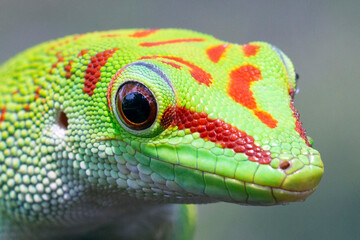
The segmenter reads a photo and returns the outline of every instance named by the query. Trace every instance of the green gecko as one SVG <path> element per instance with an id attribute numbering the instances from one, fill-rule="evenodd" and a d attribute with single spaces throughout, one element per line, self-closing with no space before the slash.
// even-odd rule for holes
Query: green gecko
<path id="1" fill-rule="evenodd" d="M 192 204 L 220 201 L 252 205 L 274 205 L 303 200 L 315 190 L 323 174 L 323 165 L 319 153 L 312 148 L 312 141 L 306 135 L 293 104 L 297 80 L 293 64 L 281 50 L 265 42 L 253 42 L 242 45 L 225 42 L 208 35 L 188 30 L 170 29 L 130 29 L 73 35 L 38 45 L 15 56 L 0 67 L 0 239 L 54 239 L 63 237 L 89 239 L 191 239 L 195 224 L 196 210 Z"/>

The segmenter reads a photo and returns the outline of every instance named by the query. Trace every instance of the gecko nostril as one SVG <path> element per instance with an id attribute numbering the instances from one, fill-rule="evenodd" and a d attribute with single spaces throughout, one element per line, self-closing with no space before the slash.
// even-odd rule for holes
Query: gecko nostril
<path id="1" fill-rule="evenodd" d="M 283 170 L 285 170 L 289 168 L 290 167 L 290 163 L 288 161 L 284 161 L 280 163 L 279 167 Z"/>
<path id="2" fill-rule="evenodd" d="M 66 115 L 62 110 L 59 114 L 58 119 L 58 123 L 61 128 L 67 129 L 68 125 L 68 119 Z"/>

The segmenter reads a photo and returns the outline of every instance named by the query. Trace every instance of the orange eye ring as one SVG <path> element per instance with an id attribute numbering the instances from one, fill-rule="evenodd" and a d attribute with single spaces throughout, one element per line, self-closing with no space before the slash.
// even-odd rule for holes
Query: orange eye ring
<path id="1" fill-rule="evenodd" d="M 119 115 L 123 123 L 129 128 L 133 130 L 143 130 L 148 128 L 152 126 L 156 121 L 158 110 L 158 105 L 156 99 L 151 91 L 144 85 L 136 81 L 127 81 L 120 86 L 117 92 L 116 99 L 116 104 Z"/>

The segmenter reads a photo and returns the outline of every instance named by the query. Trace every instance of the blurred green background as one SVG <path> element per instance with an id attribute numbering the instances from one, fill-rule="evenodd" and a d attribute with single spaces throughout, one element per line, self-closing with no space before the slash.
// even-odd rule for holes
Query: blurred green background
<path id="1" fill-rule="evenodd" d="M 293 61 L 300 76 L 300 94 L 296 96 L 296 104 L 308 133 L 315 141 L 315 148 L 319 150 L 325 165 L 325 173 L 318 189 L 306 202 L 274 207 L 253 207 L 222 203 L 199 206 L 199 220 L 196 240 L 211 239 L 360 239 L 360 179 L 359 112 L 360 66 L 360 1 L 224 1 L 200 0 L 186 1 L 164 1 L 68 0 L 0 0 L 0 63 L 19 52 L 40 42 L 70 34 L 99 30 L 127 28 L 155 28 L 170 27 L 187 28 L 211 34 L 223 40 L 240 43 L 258 40 L 267 41 L 281 48 Z"/>

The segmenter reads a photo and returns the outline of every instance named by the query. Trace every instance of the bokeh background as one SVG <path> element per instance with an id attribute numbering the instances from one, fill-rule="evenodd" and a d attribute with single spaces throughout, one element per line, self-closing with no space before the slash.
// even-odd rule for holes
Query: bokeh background
<path id="1" fill-rule="evenodd" d="M 260 40 L 269 42 L 281 48 L 293 61 L 300 76 L 300 94 L 296 96 L 296 104 L 308 133 L 315 141 L 315 148 L 319 150 L 325 164 L 325 173 L 318 189 L 306 202 L 274 207 L 253 207 L 224 203 L 204 205 L 199 207 L 199 219 L 196 240 L 211 239 L 360 239 L 360 145 L 359 111 L 360 97 L 360 1 L 338 1 L 334 0 L 320 1 L 271 1 L 209 0 L 177 1 L 167 0 L 159 1 L 73 0 L 0 0 L 0 63 L 19 52 L 40 42 L 70 34 L 101 30 L 128 28 L 157 28 L 168 27 L 187 28 L 211 34 L 223 40 L 239 43 Z"/>

